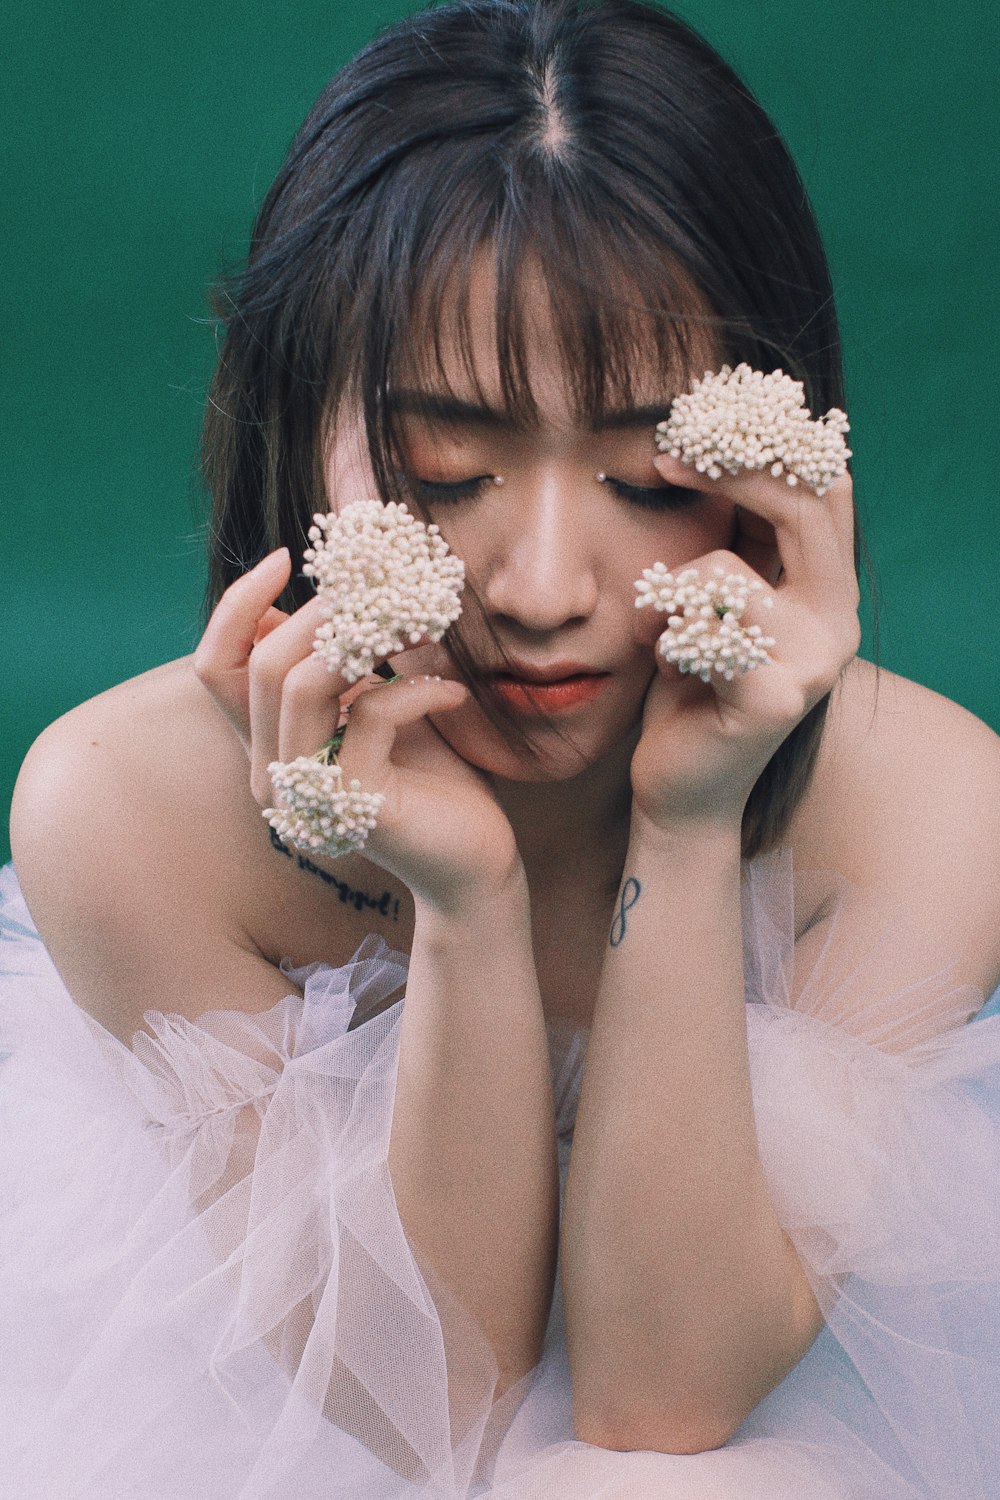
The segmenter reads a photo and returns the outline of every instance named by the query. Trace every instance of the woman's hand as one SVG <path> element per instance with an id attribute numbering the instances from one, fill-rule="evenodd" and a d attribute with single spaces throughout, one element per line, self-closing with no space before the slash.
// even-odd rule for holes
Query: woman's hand
<path id="1" fill-rule="evenodd" d="M 748 796 L 768 761 L 793 728 L 834 685 L 860 645 L 859 591 L 853 563 L 853 510 L 851 477 L 838 479 L 821 499 L 805 485 L 791 486 L 765 472 L 710 479 L 679 460 L 659 454 L 655 465 L 667 481 L 731 499 L 744 511 L 741 552 L 719 550 L 683 563 L 709 577 L 714 566 L 764 584 L 752 597 L 741 624 L 759 624 L 775 640 L 770 663 L 727 681 L 714 671 L 709 683 L 681 671 L 656 652 L 658 670 L 647 694 L 641 738 L 632 761 L 634 808 L 648 823 L 661 828 L 701 821 L 738 828 Z M 667 624 L 665 615 L 647 607 L 637 611 L 636 633 L 652 647 Z M 773 586 L 756 571 L 769 558 L 781 564 L 780 580 Z M 773 600 L 771 609 L 762 604 L 766 595 Z"/>
<path id="2" fill-rule="evenodd" d="M 289 617 L 272 604 L 286 585 L 291 566 L 284 548 L 233 583 L 219 601 L 194 656 L 194 671 L 227 717 L 248 753 L 251 793 L 262 809 L 275 800 L 267 765 L 315 753 L 330 740 L 348 703 L 348 728 L 338 756 L 346 783 L 356 776 L 364 790 L 386 796 L 364 851 L 367 857 L 402 880 L 416 897 L 441 912 L 457 913 L 487 892 L 504 886 L 521 871 L 513 833 L 484 776 L 455 753 L 426 717 L 460 707 L 469 692 L 462 682 L 419 676 L 405 681 L 406 652 L 392 661 L 405 680 L 388 684 L 374 677 L 350 686 L 312 653 L 312 643 L 323 615 L 318 595 Z"/>

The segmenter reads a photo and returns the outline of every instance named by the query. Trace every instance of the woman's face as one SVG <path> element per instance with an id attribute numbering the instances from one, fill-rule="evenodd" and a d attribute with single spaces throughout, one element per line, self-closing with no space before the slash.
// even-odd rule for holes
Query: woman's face
<path id="1" fill-rule="evenodd" d="M 532 740 L 538 759 L 496 727 L 473 700 L 433 720 L 440 733 L 467 761 L 492 774 L 518 780 L 564 779 L 603 759 L 635 733 L 655 667 L 648 620 L 635 609 L 634 581 L 658 559 L 673 569 L 734 540 L 734 506 L 724 499 L 666 486 L 654 466 L 654 427 L 687 377 L 666 388 L 658 376 L 635 380 L 636 405 L 611 415 L 598 431 L 579 426 L 573 415 L 542 284 L 529 286 L 530 380 L 541 420 L 529 430 L 512 427 L 500 401 L 490 269 L 482 265 L 470 300 L 472 347 L 480 391 L 468 377 L 455 340 L 445 343 L 444 380 L 425 375 L 395 394 L 408 470 L 418 477 L 425 507 L 453 551 L 462 559 L 492 629 L 513 667 L 505 667 L 478 611 L 468 604 L 459 626 L 475 661 Z M 376 493 L 359 420 L 340 421 L 326 465 L 329 501 L 335 509 Z M 392 660 L 402 674 L 460 677 L 443 645 L 426 645 Z M 697 373 L 713 365 L 711 349 Z"/>

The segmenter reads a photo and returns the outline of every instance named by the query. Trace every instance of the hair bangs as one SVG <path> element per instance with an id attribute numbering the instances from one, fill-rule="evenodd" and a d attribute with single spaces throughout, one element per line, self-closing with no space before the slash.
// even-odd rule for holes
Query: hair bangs
<path id="1" fill-rule="evenodd" d="M 397 497 L 398 435 L 394 430 L 392 392 L 429 390 L 499 408 L 514 426 L 530 428 L 540 421 L 532 380 L 532 351 L 538 348 L 537 291 L 543 289 L 550 335 L 559 354 L 571 412 L 580 426 L 599 427 L 607 415 L 662 395 L 665 414 L 674 395 L 719 357 L 722 324 L 691 279 L 644 225 L 607 228 L 608 205 L 567 178 L 529 196 L 516 193 L 499 172 L 494 181 L 462 177 L 463 191 L 437 195 L 424 172 L 420 213 L 400 212 L 408 197 L 396 179 L 390 222 L 379 225 L 381 285 L 358 299 L 358 306 L 379 306 L 380 320 L 367 322 L 358 380 L 352 393 L 364 411 L 374 469 L 386 498 Z M 493 345 L 487 369 L 481 363 L 483 315 L 492 323 Z M 441 170 L 442 186 L 455 187 L 454 163 Z M 476 301 L 488 295 L 492 309 Z"/>

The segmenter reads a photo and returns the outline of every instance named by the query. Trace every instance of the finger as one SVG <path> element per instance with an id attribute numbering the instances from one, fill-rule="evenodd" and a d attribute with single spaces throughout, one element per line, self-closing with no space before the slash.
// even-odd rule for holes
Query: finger
<path id="1" fill-rule="evenodd" d="M 721 494 L 773 527 L 786 586 L 815 596 L 821 592 L 847 598 L 858 592 L 853 562 L 854 511 L 852 482 L 848 474 L 835 481 L 821 498 L 807 485 L 788 486 L 785 476 L 773 476 L 767 471 L 746 471 L 713 479 L 668 454 L 657 454 L 653 462 L 665 480 L 710 494 Z"/>
<path id="2" fill-rule="evenodd" d="M 290 572 L 290 555 L 287 548 L 281 548 L 266 557 L 252 569 L 233 582 L 225 591 L 212 614 L 195 654 L 195 666 L 201 676 L 202 667 L 209 674 L 221 673 L 245 666 L 253 646 L 259 624 L 269 611 L 269 607 L 287 584 Z"/>
<path id="3" fill-rule="evenodd" d="M 323 618 L 323 601 L 317 594 L 252 648 L 248 666 L 248 717 L 251 758 L 251 788 L 255 797 L 270 799 L 270 780 L 265 767 L 272 761 L 294 759 L 294 755 L 282 754 L 282 725 L 287 711 L 290 715 L 285 744 L 301 742 L 303 733 L 315 736 L 316 725 L 327 726 L 336 709 L 336 700 L 346 685 L 341 675 L 331 673 L 325 663 L 312 653 L 316 631 Z M 328 740 L 336 725 L 336 720 L 326 732 L 305 741 L 306 748 L 294 753 L 312 753 Z M 293 671 L 300 667 L 286 709 L 286 688 Z"/>
<path id="4" fill-rule="evenodd" d="M 445 712 L 458 706 L 468 697 L 468 689 L 462 682 L 438 677 L 417 677 L 374 688 L 361 694 L 353 704 L 349 725 L 339 757 L 346 778 L 357 776 L 367 790 L 377 790 L 372 781 L 383 782 L 397 735 L 404 728 L 429 714 Z"/>
<path id="5" fill-rule="evenodd" d="M 685 653 L 689 668 L 682 674 L 680 662 L 666 662 L 657 640 L 656 661 L 662 677 L 698 683 L 694 695 L 711 692 L 720 704 L 749 715 L 765 728 L 785 725 L 786 730 L 833 687 L 847 662 L 856 654 L 861 638 L 856 609 L 818 612 L 781 590 L 766 587 L 752 591 L 738 621 L 739 629 L 748 634 L 741 644 L 747 659 L 730 659 L 728 669 L 734 674 L 729 678 L 713 663 L 707 683 L 700 678 L 701 668 Z M 703 582 L 716 566 L 752 581 L 753 574 L 729 553 L 715 552 L 696 562 Z M 668 629 L 665 642 L 669 648 L 679 647 L 678 635 Z M 673 613 L 642 610 L 664 622 Z M 712 652 L 700 653 L 705 666 Z M 763 649 L 766 659 L 757 655 Z"/>
<path id="6" fill-rule="evenodd" d="M 216 605 L 193 656 L 193 668 L 197 677 L 214 697 L 246 745 L 249 739 L 249 715 L 247 665 L 262 621 L 271 615 L 270 605 L 287 585 L 291 566 L 289 550 L 282 548 L 268 555 L 254 568 L 231 584 Z"/>
<path id="7" fill-rule="evenodd" d="M 276 759 L 286 763 L 300 755 L 313 753 L 329 741 L 338 725 L 341 708 L 340 699 L 354 687 L 340 671 L 332 671 L 323 658 L 313 651 L 318 626 L 328 617 L 328 604 L 317 594 L 256 646 L 249 659 L 249 712 L 251 755 L 251 789 L 257 800 L 270 801 L 272 793 L 267 766 Z M 376 677 L 379 687 L 386 684 Z"/>
<path id="8" fill-rule="evenodd" d="M 321 657 L 311 654 L 289 669 L 282 686 L 276 757 L 266 753 L 262 745 L 259 764 L 255 742 L 254 761 L 258 769 L 264 769 L 275 758 L 287 763 L 299 756 L 312 754 L 328 742 L 337 728 L 341 715 L 341 698 L 344 685 L 341 676 L 331 673 Z"/>
<path id="9" fill-rule="evenodd" d="M 277 608 L 271 607 L 259 623 L 253 644 L 257 645 L 274 629 L 288 619 L 289 615 Z"/>
<path id="10" fill-rule="evenodd" d="M 853 558 L 854 527 L 853 482 L 848 474 L 835 481 L 822 497 L 806 484 L 789 485 L 786 476 L 773 476 L 767 471 L 745 471 L 737 475 L 723 474 L 717 481 L 666 455 L 658 455 L 657 466 L 662 474 L 678 483 L 677 470 L 686 475 L 687 486 L 732 499 L 741 508 L 740 531 L 755 541 L 765 540 L 768 527 L 773 535 L 786 586 L 806 591 L 814 597 L 821 591 L 853 598 L 858 591 Z"/>
<path id="11" fill-rule="evenodd" d="M 653 617 L 643 625 L 646 641 L 654 632 L 655 659 L 658 675 L 676 684 L 685 678 L 703 681 L 701 696 L 710 685 L 720 698 L 735 703 L 743 696 L 736 679 L 757 667 L 772 665 L 775 659 L 770 653 L 773 645 L 770 615 L 774 613 L 775 591 L 731 552 L 716 551 L 673 573 L 672 582 L 660 574 L 660 587 L 654 590 L 659 607 L 643 606 L 636 613 Z"/>

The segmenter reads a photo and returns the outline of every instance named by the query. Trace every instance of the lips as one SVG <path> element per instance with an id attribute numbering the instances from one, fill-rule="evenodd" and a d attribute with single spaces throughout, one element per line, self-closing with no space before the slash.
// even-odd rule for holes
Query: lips
<path id="1" fill-rule="evenodd" d="M 545 664 L 533 663 L 513 657 L 509 657 L 503 669 L 498 669 L 494 675 L 520 681 L 544 685 L 580 676 L 603 676 L 607 674 L 596 671 L 585 663 L 567 659 Z"/>
<path id="2" fill-rule="evenodd" d="M 611 674 L 591 671 L 576 663 L 567 662 L 540 666 L 524 663 L 512 663 L 512 671 L 494 673 L 492 681 L 495 690 L 508 707 L 519 713 L 548 715 L 572 711 L 596 698 L 609 681 Z"/>

